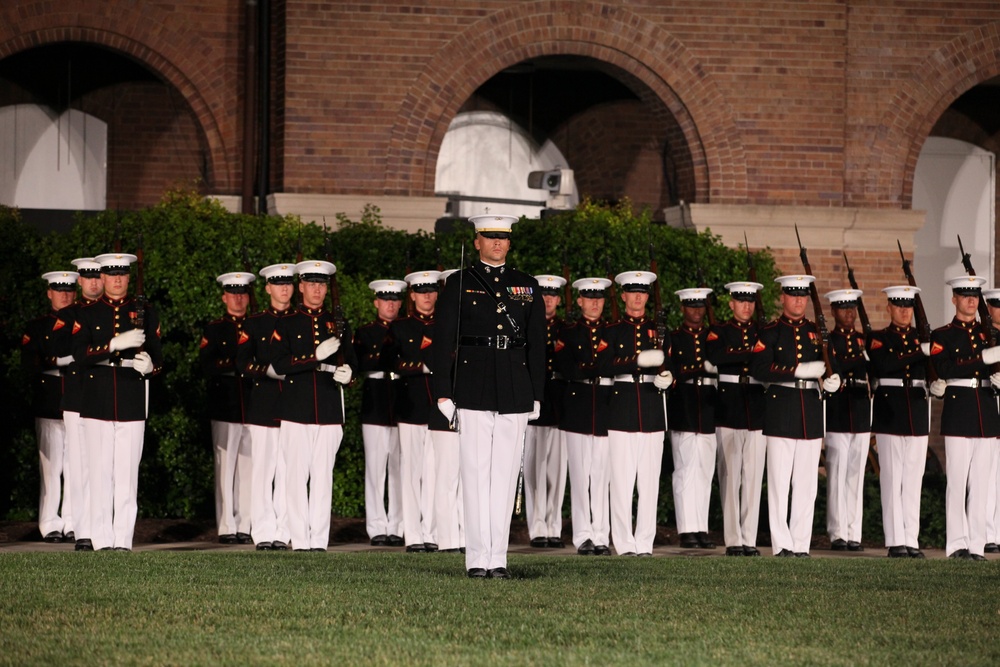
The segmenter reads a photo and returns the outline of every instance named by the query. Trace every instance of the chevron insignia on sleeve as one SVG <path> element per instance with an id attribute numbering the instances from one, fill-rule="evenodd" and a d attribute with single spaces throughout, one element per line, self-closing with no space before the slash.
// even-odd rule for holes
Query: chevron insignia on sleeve
<path id="1" fill-rule="evenodd" d="M 31 340 L 30 336 L 28 334 L 24 334 L 22 338 L 22 345 L 27 345 Z"/>
<path id="2" fill-rule="evenodd" d="M 249 337 L 247 333 L 244 331 L 240 331 L 239 339 L 238 340 L 238 344 L 243 344 L 249 341 Z"/>
<path id="3" fill-rule="evenodd" d="M 758 340 L 755 345 L 752 351 L 753 353 L 757 353 L 762 351 L 766 349 L 766 346 L 762 341 Z"/>
<path id="4" fill-rule="evenodd" d="M 565 345 L 562 340 L 556 340 L 554 346 L 554 352 L 558 352 L 565 347 Z"/>
<path id="5" fill-rule="evenodd" d="M 709 341 L 713 341 L 718 339 L 718 337 L 716 333 L 711 331 L 707 334 L 707 340 Z"/>
<path id="6" fill-rule="evenodd" d="M 421 350 L 425 349 L 430 346 L 431 346 L 432 342 L 432 340 L 425 336 L 423 336 L 421 341 L 420 348 Z"/>
<path id="7" fill-rule="evenodd" d="M 872 351 L 879 349 L 883 346 L 883 344 L 880 340 L 876 338 L 872 338 L 871 343 L 871 347 L 870 345 Z"/>
<path id="8" fill-rule="evenodd" d="M 206 347 L 209 343 L 209 342 L 206 337 L 202 336 L 199 347 L 202 349 Z"/>
<path id="9" fill-rule="evenodd" d="M 53 331 L 59 330 L 65 326 L 65 322 L 57 317 L 53 325 Z"/>
<path id="10" fill-rule="evenodd" d="M 931 347 L 930 354 L 933 355 L 937 354 L 943 351 L 944 347 L 938 342 L 933 342 Z"/>
<path id="11" fill-rule="evenodd" d="M 271 336 L 271 340 L 274 341 L 281 341 L 282 339 L 277 330 L 274 330 Z"/>
<path id="12" fill-rule="evenodd" d="M 604 350 L 608 347 L 608 343 L 605 340 L 601 339 L 599 343 L 596 352 L 600 352 Z"/>
<path id="13" fill-rule="evenodd" d="M 74 322 L 74 323 L 71 334 L 75 334 L 81 330 L 81 326 L 79 322 Z"/>

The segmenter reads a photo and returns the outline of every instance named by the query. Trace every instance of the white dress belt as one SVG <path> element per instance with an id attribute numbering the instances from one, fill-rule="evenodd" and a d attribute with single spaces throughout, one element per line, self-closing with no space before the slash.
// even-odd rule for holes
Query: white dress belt
<path id="1" fill-rule="evenodd" d="M 775 382 L 769 383 L 769 386 L 775 386 L 796 389 L 802 390 L 809 389 L 819 389 L 819 383 L 817 380 L 807 379 L 800 379 L 793 382 Z"/>
<path id="2" fill-rule="evenodd" d="M 606 377 L 600 377 L 593 380 L 577 380 L 574 382 L 578 383 L 591 385 L 592 384 L 596 384 L 600 386 L 612 386 L 614 382 L 612 378 Z"/>
<path id="3" fill-rule="evenodd" d="M 42 374 L 56 377 L 60 377 L 61 375 L 60 371 L 55 369 L 47 369 L 42 371 L 41 370 Z"/>
<path id="4" fill-rule="evenodd" d="M 761 385 L 762 383 L 754 378 L 744 375 L 720 374 L 718 378 L 720 382 L 738 384 Z"/>
<path id="5" fill-rule="evenodd" d="M 98 362 L 97 366 L 98 365 L 113 367 L 121 367 L 132 368 L 134 365 L 134 361 L 131 359 L 125 359 L 117 362 L 105 361 Z"/>
<path id="6" fill-rule="evenodd" d="M 646 375 L 644 374 L 637 377 L 632 375 L 617 375 L 613 378 L 614 382 L 622 382 L 633 383 L 637 382 L 642 383 L 652 383 L 656 376 L 654 375 Z"/>
<path id="7" fill-rule="evenodd" d="M 381 371 L 373 371 L 365 373 L 365 377 L 369 379 L 387 379 L 394 380 L 401 377 L 392 372 L 388 373 Z"/>
<path id="8" fill-rule="evenodd" d="M 946 381 L 947 386 L 951 387 L 952 386 L 972 388 L 991 388 L 991 383 L 988 379 L 972 378 L 966 378 L 964 379 L 950 379 Z"/>
<path id="9" fill-rule="evenodd" d="M 690 378 L 683 381 L 684 384 L 694 385 L 699 386 L 716 386 L 717 382 L 716 378 L 702 377 L 698 377 L 694 378 Z"/>
<path id="10" fill-rule="evenodd" d="M 896 387 L 903 387 L 926 388 L 926 381 L 923 379 L 908 379 L 910 380 L 895 378 L 881 378 L 877 380 L 877 386 Z"/>

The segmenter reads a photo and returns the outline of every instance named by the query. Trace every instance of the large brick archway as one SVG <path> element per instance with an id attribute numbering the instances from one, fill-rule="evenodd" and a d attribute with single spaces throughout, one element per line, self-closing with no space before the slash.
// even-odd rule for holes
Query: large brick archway
<path id="1" fill-rule="evenodd" d="M 876 125 L 865 144 L 871 146 L 867 167 L 863 172 L 863 204 L 884 207 L 911 208 L 914 174 L 922 146 L 936 122 L 959 96 L 981 82 L 1000 75 L 1000 23 L 993 23 L 962 35 L 938 49 L 913 69 L 914 75 L 894 96 L 880 122 Z"/>
<path id="2" fill-rule="evenodd" d="M 217 92 L 233 86 L 219 78 L 212 64 L 223 58 L 211 55 L 212 48 L 191 31 L 185 30 L 181 19 L 153 7 L 143 7 L 140 11 L 134 3 L 115 0 L 100 3 L 100 11 L 81 11 L 71 2 L 60 3 L 60 11 L 52 11 L 50 2 L 23 5 L 8 12 L 0 9 L 0 59 L 35 47 L 62 42 L 79 42 L 98 45 L 127 56 L 141 63 L 174 88 L 189 105 L 203 135 L 209 162 L 210 181 L 207 186 L 213 191 L 228 191 L 236 187 L 232 158 L 227 152 L 224 137 L 235 136 L 234 117 L 221 111 L 225 106 Z"/>
<path id="3" fill-rule="evenodd" d="M 555 54 L 584 56 L 606 63 L 623 72 L 623 77 L 643 84 L 676 117 L 694 162 L 696 201 L 706 202 L 741 203 L 747 199 L 747 179 L 744 155 L 738 129 L 726 100 L 693 56 L 669 32 L 626 9 L 597 2 L 563 3 L 552 0 L 540 0 L 519 4 L 485 18 L 455 38 L 431 60 L 404 97 L 392 130 L 387 160 L 385 184 L 387 194 L 424 195 L 433 194 L 436 157 L 451 118 L 479 86 L 498 71 L 527 59 Z"/>

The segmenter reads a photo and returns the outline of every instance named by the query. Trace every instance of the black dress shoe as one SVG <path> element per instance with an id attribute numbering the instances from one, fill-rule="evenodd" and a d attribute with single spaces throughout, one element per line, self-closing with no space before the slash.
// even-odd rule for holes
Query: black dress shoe
<path id="1" fill-rule="evenodd" d="M 370 538 L 370 546 L 386 546 L 388 543 L 388 535 L 378 535 Z"/>
<path id="2" fill-rule="evenodd" d="M 707 532 L 696 532 L 696 538 L 699 548 L 708 549 L 715 549 L 716 545 L 710 538 Z"/>
<path id="3" fill-rule="evenodd" d="M 637 554 L 637 557 L 642 558 L 648 557 L 652 557 L 653 554 L 650 552 L 644 552 Z"/>
<path id="4" fill-rule="evenodd" d="M 794 552 L 794 557 L 799 558 L 809 558 L 811 557 L 809 553 L 805 552 Z"/>
<path id="5" fill-rule="evenodd" d="M 773 555 L 776 557 L 789 558 L 795 557 L 795 553 L 787 549 L 783 549 Z"/>
<path id="6" fill-rule="evenodd" d="M 831 550 L 836 551 L 844 551 L 848 550 L 848 542 L 842 538 L 838 538 L 831 542 Z"/>
<path id="7" fill-rule="evenodd" d="M 73 531 L 63 534 L 62 542 L 76 542 L 75 534 Z"/>
<path id="8" fill-rule="evenodd" d="M 74 549 L 76 551 L 94 551 L 91 539 L 83 539 L 77 540 Z"/>
<path id="9" fill-rule="evenodd" d="M 44 542 L 49 543 L 62 543 L 63 539 L 62 533 L 58 531 L 51 531 L 42 538 Z"/>
<path id="10" fill-rule="evenodd" d="M 488 577 L 492 579 L 510 579 L 511 577 L 507 569 L 503 567 L 491 569 L 488 572 Z"/>
<path id="11" fill-rule="evenodd" d="M 862 546 L 860 542 L 854 541 L 848 541 L 847 546 L 848 551 L 855 552 L 859 552 L 864 551 L 864 547 Z"/>
<path id="12" fill-rule="evenodd" d="M 679 535 L 680 539 L 679 543 L 681 548 L 697 548 L 699 544 L 697 536 L 695 533 L 684 533 Z"/>
<path id="13" fill-rule="evenodd" d="M 987 560 L 984 555 L 980 554 L 972 553 L 970 552 L 968 559 L 974 561 L 985 561 Z"/>
<path id="14" fill-rule="evenodd" d="M 908 549 L 904 546 L 893 546 L 888 548 L 888 554 L 887 554 L 889 558 L 902 558 L 909 557 Z"/>
<path id="15" fill-rule="evenodd" d="M 740 545 L 735 547 L 727 547 L 725 554 L 727 556 L 739 556 L 741 557 L 745 555 L 744 549 Z"/>
<path id="16" fill-rule="evenodd" d="M 460 547 L 458 551 L 462 554 L 466 554 L 466 547 Z"/>
<path id="17" fill-rule="evenodd" d="M 111 551 L 114 549 L 111 547 L 102 547 L 104 548 L 100 548 L 99 551 Z"/>
<path id="18" fill-rule="evenodd" d="M 594 555 L 595 551 L 595 547 L 592 541 L 589 539 L 579 546 L 577 550 L 579 555 Z"/>
<path id="19" fill-rule="evenodd" d="M 273 546 L 272 542 L 261 542 L 256 544 L 255 550 L 259 551 L 263 551 L 272 550 Z"/>
<path id="20" fill-rule="evenodd" d="M 425 551 L 433 553 L 438 551 L 438 545 L 434 543 L 424 543 Z"/>
<path id="21" fill-rule="evenodd" d="M 637 553 L 633 552 L 627 552 L 618 554 L 621 557 L 635 557 Z"/>
<path id="22" fill-rule="evenodd" d="M 121 547 L 114 547 L 113 549 L 114 551 L 123 552 L 131 552 L 131 548 Z"/>
<path id="23" fill-rule="evenodd" d="M 470 578 L 487 578 L 488 574 L 486 569 L 482 568 L 472 568 L 467 571 L 467 576 Z"/>
<path id="24" fill-rule="evenodd" d="M 533 548 L 548 548 L 549 544 L 548 538 L 544 537 L 535 537 L 530 540 L 530 546 Z"/>
<path id="25" fill-rule="evenodd" d="M 596 545 L 594 548 L 594 555 L 599 556 L 611 556 L 611 551 L 609 547 L 605 545 Z"/>
<path id="26" fill-rule="evenodd" d="M 922 559 L 926 558 L 924 554 L 920 549 L 912 547 L 906 547 L 907 553 L 910 558 Z"/>
<path id="27" fill-rule="evenodd" d="M 237 543 L 245 545 L 253 543 L 253 539 L 251 535 L 247 533 L 238 532 L 236 535 Z"/>
<path id="28" fill-rule="evenodd" d="M 401 547 L 405 545 L 405 541 L 402 537 L 395 535 L 389 535 L 387 539 L 387 546 L 394 547 Z"/>
<path id="29" fill-rule="evenodd" d="M 990 542 L 985 545 L 984 550 L 985 553 L 1000 553 L 1000 547 L 995 543 Z"/>
<path id="30" fill-rule="evenodd" d="M 219 542 L 222 544 L 237 544 L 238 540 L 236 534 L 223 534 L 219 536 Z"/>
<path id="31" fill-rule="evenodd" d="M 440 549 L 439 548 L 438 553 L 460 553 L 460 549 L 458 548 L 449 548 L 447 549 Z"/>
<path id="32" fill-rule="evenodd" d="M 953 559 L 970 559 L 970 552 L 966 549 L 960 549 L 955 551 L 948 555 L 948 558 Z"/>
<path id="33" fill-rule="evenodd" d="M 565 543 L 561 538 L 557 537 L 549 537 L 547 540 L 549 548 L 556 548 L 561 549 L 565 547 Z"/>
<path id="34" fill-rule="evenodd" d="M 409 553 L 423 553 L 427 551 L 426 546 L 422 543 L 417 543 L 415 544 L 407 545 L 405 550 Z"/>
<path id="35" fill-rule="evenodd" d="M 312 548 L 308 551 L 313 552 L 322 552 L 324 553 L 328 550 L 325 548 Z"/>
<path id="36" fill-rule="evenodd" d="M 758 556 L 756 557 L 762 556 L 760 552 L 756 547 L 750 546 L 743 546 L 742 548 L 745 556 L 751 557 Z"/>
<path id="37" fill-rule="evenodd" d="M 288 548 L 286 543 L 278 540 L 275 540 L 271 545 L 271 550 L 284 551 Z"/>

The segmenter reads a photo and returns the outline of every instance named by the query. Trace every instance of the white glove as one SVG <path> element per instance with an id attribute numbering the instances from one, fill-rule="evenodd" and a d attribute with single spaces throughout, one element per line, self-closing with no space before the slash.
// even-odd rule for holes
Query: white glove
<path id="1" fill-rule="evenodd" d="M 990 377 L 990 382 L 994 388 L 1000 388 L 1000 372 L 996 372 L 998 373 L 993 373 Z"/>
<path id="2" fill-rule="evenodd" d="M 706 373 L 714 374 L 718 372 L 718 367 L 712 363 L 708 360 L 704 360 L 703 367 Z"/>
<path id="3" fill-rule="evenodd" d="M 794 372 L 794 377 L 798 379 L 820 379 L 825 371 L 825 362 L 817 360 L 818 361 L 802 362 L 797 365 Z"/>
<path id="4" fill-rule="evenodd" d="M 450 424 L 456 410 L 456 406 L 451 398 L 438 402 L 437 406 L 439 410 Z"/>
<path id="5" fill-rule="evenodd" d="M 654 377 L 653 384 L 658 389 L 664 390 L 669 388 L 673 384 L 674 378 L 670 371 L 663 371 Z"/>
<path id="6" fill-rule="evenodd" d="M 823 390 L 828 393 L 833 393 L 839 390 L 841 385 L 841 377 L 835 373 L 823 381 Z"/>
<path id="7" fill-rule="evenodd" d="M 540 402 L 536 400 L 533 403 L 532 411 L 528 415 L 528 421 L 534 420 L 539 418 L 540 414 Z"/>
<path id="8" fill-rule="evenodd" d="M 133 362 L 133 369 L 140 373 L 141 375 L 145 375 L 149 373 L 153 370 L 154 365 L 148 352 L 144 351 L 140 351 L 135 356 Z"/>
<path id="9" fill-rule="evenodd" d="M 352 377 L 353 373 L 349 365 L 342 365 L 335 370 L 333 374 L 333 379 L 337 382 L 346 385 L 349 383 Z"/>
<path id="10" fill-rule="evenodd" d="M 73 362 L 74 359 L 72 355 L 65 356 L 59 357 L 56 360 L 56 367 L 63 367 L 68 365 Z"/>
<path id="11" fill-rule="evenodd" d="M 985 348 L 982 353 L 983 362 L 988 365 L 991 365 L 1000 362 L 1000 346 Z"/>
<path id="12" fill-rule="evenodd" d="M 931 395 L 937 398 L 941 398 L 944 394 L 946 389 L 947 383 L 944 379 L 939 379 L 932 382 L 929 390 Z"/>
<path id="13" fill-rule="evenodd" d="M 924 343 L 920 343 L 920 349 L 921 353 L 925 356 L 930 356 L 930 345 L 929 341 Z"/>
<path id="14" fill-rule="evenodd" d="M 661 366 L 664 362 L 664 354 L 662 350 L 656 349 L 644 350 L 639 353 L 637 359 L 637 365 L 644 368 L 657 367 Z"/>
<path id="15" fill-rule="evenodd" d="M 323 341 L 317 345 L 315 353 L 317 360 L 323 360 L 336 353 L 340 346 L 340 339 L 337 337 L 332 337 Z"/>
<path id="16" fill-rule="evenodd" d="M 285 375 L 277 374 L 274 369 L 273 365 L 269 365 L 266 370 L 267 377 L 277 380 L 285 380 Z"/>
<path id="17" fill-rule="evenodd" d="M 116 336 L 112 338 L 109 344 L 109 348 L 111 352 L 140 347 L 145 343 L 145 335 L 142 329 L 132 329 Z"/>

